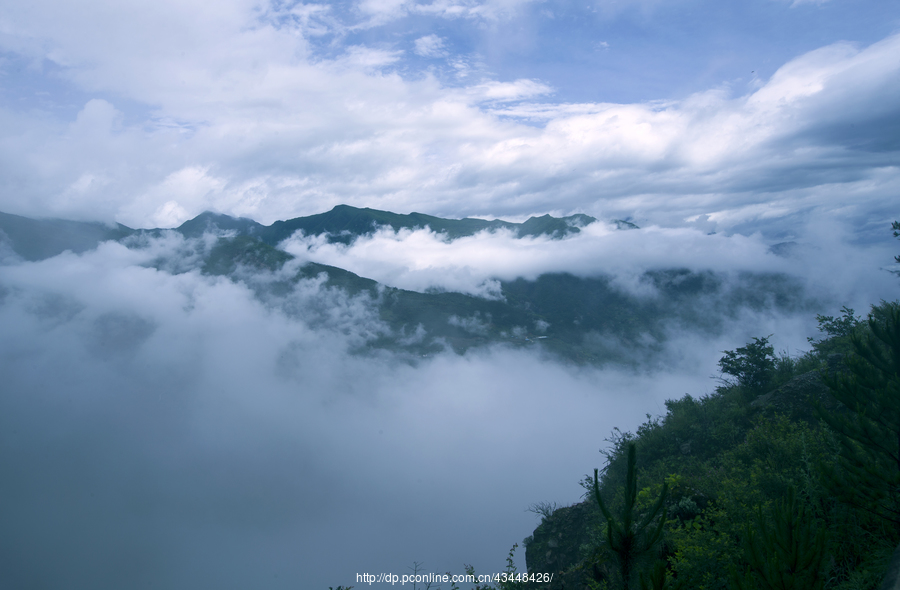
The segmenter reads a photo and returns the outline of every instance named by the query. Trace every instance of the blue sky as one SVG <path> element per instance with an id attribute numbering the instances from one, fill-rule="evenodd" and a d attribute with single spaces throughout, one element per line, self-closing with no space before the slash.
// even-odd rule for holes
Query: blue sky
<path id="1" fill-rule="evenodd" d="M 554 99 L 563 102 L 628 102 L 680 98 L 724 84 L 743 94 L 755 80 L 769 78 L 779 66 L 799 55 L 841 39 L 869 45 L 898 29 L 898 11 L 891 2 L 791 2 L 774 0 L 762 2 L 731 3 L 692 1 L 660 2 L 524 2 L 493 20 L 430 18 L 407 13 L 387 23 L 349 34 L 347 41 L 407 50 L 408 72 L 423 68 L 446 69 L 446 62 L 462 58 L 482 63 L 488 73 L 505 80 L 524 78 L 538 79 L 555 88 Z M 441 40 L 441 54 L 415 59 L 415 39 L 434 36 Z M 346 10 L 344 18 L 351 21 L 356 14 Z"/>
<path id="2" fill-rule="evenodd" d="M 0 162 L 4 180 L 0 209 L 13 213 L 117 221 L 133 226 L 172 226 L 208 209 L 266 222 L 324 211 L 340 203 L 406 212 L 515 218 L 536 214 L 581 212 L 670 227 L 701 224 L 711 231 L 751 233 L 763 228 L 774 237 L 791 237 L 797 227 L 822 215 L 874 227 L 891 215 L 898 184 L 897 143 L 900 101 L 900 8 L 889 2 L 684 1 L 542 2 L 519 0 L 368 0 L 327 4 L 234 0 L 227 2 L 136 2 L 120 5 L 93 0 L 74 4 L 45 0 L 7 3 L 0 11 Z"/>

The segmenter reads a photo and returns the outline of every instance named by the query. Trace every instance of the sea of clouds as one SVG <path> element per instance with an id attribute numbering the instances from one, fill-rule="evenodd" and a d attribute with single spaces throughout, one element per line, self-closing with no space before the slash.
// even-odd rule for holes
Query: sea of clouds
<path id="1" fill-rule="evenodd" d="M 388 330 L 369 297 L 352 297 L 324 285 L 322 278 L 303 280 L 284 296 L 259 298 L 260 286 L 296 269 L 300 258 L 280 273 L 244 273 L 239 280 L 200 274 L 197 255 L 212 242 L 168 234 L 126 246 L 112 241 L 81 255 L 66 253 L 37 263 L 8 259 L 0 269 L 0 371 L 5 376 L 0 405 L 0 465 L 3 471 L 2 562 L 5 579 L 18 586 L 35 583 L 73 588 L 320 587 L 354 584 L 356 572 L 405 572 L 417 560 L 429 571 L 461 573 L 465 562 L 484 572 L 498 571 L 509 548 L 531 533 L 538 520 L 524 508 L 538 501 L 576 502 L 582 493 L 577 481 L 603 462 L 598 452 L 614 426 L 632 430 L 648 414 L 662 414 L 666 399 L 711 393 L 720 352 L 769 333 L 780 350 L 801 351 L 816 322 L 809 314 L 768 309 L 740 314 L 716 338 L 685 331 L 670 335 L 665 364 L 636 369 L 577 367 L 532 350 L 495 346 L 415 360 L 385 351 L 358 352 L 363 344 Z M 504 260 L 505 278 L 553 269 L 584 273 L 646 268 L 654 249 L 696 252 L 694 268 L 761 270 L 808 270 L 801 277 L 832 314 L 839 304 L 863 305 L 896 292 L 896 276 L 882 270 L 889 244 L 873 248 L 844 244 L 826 255 L 814 244 L 798 263 L 769 256 L 757 238 L 729 238 L 655 229 L 615 232 L 602 225 L 570 240 L 514 239 L 502 232 L 449 242 L 427 232 L 378 233 L 346 247 L 297 238 L 292 243 L 337 264 L 372 258 L 373 275 L 411 286 L 452 286 L 429 278 L 455 275 L 468 259 L 471 278 L 496 276 L 495 256 Z M 400 253 L 415 240 L 434 274 L 421 274 Z M 584 257 L 571 245 L 579 240 L 593 246 L 607 245 L 613 256 Z M 705 238 L 720 247 L 716 250 L 696 248 Z"/>
<path id="2" fill-rule="evenodd" d="M 405 572 L 417 560 L 429 571 L 498 571 L 510 546 L 528 536 L 538 520 L 524 508 L 537 501 L 576 502 L 582 491 L 577 482 L 602 461 L 598 451 L 614 426 L 631 430 L 669 398 L 710 393 L 721 353 L 769 333 L 777 350 L 800 352 L 815 333 L 815 316 L 897 298 L 897 277 L 887 271 L 899 244 L 889 235 L 900 187 L 900 34 L 854 43 L 824 32 L 818 48 L 780 56 L 767 75 L 619 103 L 601 97 L 571 102 L 530 74 L 495 75 L 473 54 L 459 55 L 442 27 L 461 24 L 502 45 L 525 1 L 491 0 L 326 3 L 162 0 L 129 2 L 34 0 L 0 7 L 0 210 L 8 213 L 124 223 L 132 227 L 174 227 L 207 209 L 267 222 L 326 211 L 336 204 L 455 217 L 478 216 L 524 220 L 528 215 L 587 213 L 602 220 L 563 240 L 489 232 L 451 242 L 426 230 L 375 233 L 345 246 L 298 234 L 281 245 L 297 257 L 285 273 L 307 260 L 339 266 L 391 286 L 499 297 L 499 281 L 551 272 L 612 276 L 616 286 L 642 298 L 656 296 L 640 278 L 647 271 L 676 267 L 721 273 L 726 282 L 744 272 L 787 273 L 816 308 L 796 312 L 765 308 L 729 316 L 716 336 L 672 328 L 661 363 L 632 369 L 574 366 L 530 349 L 495 346 L 416 359 L 363 346 L 386 331 L 373 300 L 336 291 L 319 279 L 303 280 L 283 296 L 259 296 L 276 275 L 205 276 L 196 267 L 213 239 L 190 242 L 172 233 L 137 245 L 107 243 L 90 252 L 25 263 L 0 242 L 0 573 L 8 585 L 77 588 L 322 588 L 356 584 L 357 572 Z M 403 33 L 405 41 L 368 42 L 367 30 L 428 17 L 441 26 Z M 634 13 L 650 23 L 661 2 L 605 2 L 600 12 Z M 625 59 L 617 76 L 635 80 L 646 73 Z M 629 218 L 643 229 L 615 232 L 608 222 Z M 868 3 L 864 12 L 894 18 L 889 4 Z M 796 11 L 792 17 L 820 33 L 828 27 Z M 803 10 L 837 5 L 795 2 Z"/>
<path id="3" fill-rule="evenodd" d="M 735 273 L 783 273 L 801 279 L 810 292 L 847 301 L 854 300 L 861 284 L 879 283 L 886 289 L 890 275 L 879 271 L 891 266 L 894 251 L 889 222 L 882 225 L 879 239 L 860 241 L 847 225 L 824 216 L 812 216 L 805 225 L 795 226 L 789 242 L 777 242 L 761 232 L 749 235 L 708 233 L 697 227 L 672 228 L 653 226 L 636 230 L 617 230 L 613 224 L 594 222 L 561 239 L 547 235 L 519 238 L 511 230 L 487 231 L 452 240 L 427 228 L 396 232 L 386 227 L 348 243 L 329 242 L 326 235 L 308 236 L 298 232 L 279 246 L 302 261 L 311 261 L 339 267 L 390 286 L 422 292 L 432 289 L 460 292 L 490 298 L 501 298 L 500 281 L 512 281 L 519 277 L 534 281 L 540 274 L 564 272 L 583 277 L 612 276 L 614 285 L 629 293 L 646 296 L 654 293 L 642 278 L 647 271 L 677 268 L 698 272 Z"/>

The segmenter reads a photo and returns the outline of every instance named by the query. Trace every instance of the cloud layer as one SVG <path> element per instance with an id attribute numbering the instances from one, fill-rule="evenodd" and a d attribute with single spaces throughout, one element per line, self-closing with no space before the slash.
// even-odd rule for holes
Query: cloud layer
<path id="1" fill-rule="evenodd" d="M 371 235 L 358 238 L 350 244 L 329 243 L 324 236 L 304 236 L 300 232 L 279 246 L 299 259 L 339 267 L 390 286 L 422 292 L 433 289 L 466 293 L 489 298 L 501 297 L 499 281 L 532 280 L 543 274 L 563 272 L 582 277 L 610 276 L 620 289 L 642 296 L 653 296 L 642 276 L 649 270 L 680 269 L 729 275 L 735 273 L 781 273 L 798 278 L 822 301 L 843 301 L 866 307 L 873 297 L 890 297 L 895 287 L 893 276 L 880 269 L 888 267 L 896 249 L 886 228 L 881 228 L 884 240 L 875 244 L 855 245 L 852 228 L 824 217 L 810 219 L 809 225 L 794 227 L 788 256 L 774 253 L 772 241 L 759 233 L 749 236 L 706 233 L 714 223 L 704 218 L 682 228 L 649 227 L 636 230 L 618 230 L 611 224 L 596 222 L 561 240 L 544 236 L 519 238 L 507 231 L 487 232 L 452 240 L 426 229 L 395 232 L 386 227 Z"/>
<path id="2" fill-rule="evenodd" d="M 8 581 L 80 588 L 213 586 L 241 588 L 263 582 L 273 589 L 353 584 L 357 572 L 403 572 L 415 560 L 432 570 L 460 572 L 466 562 L 487 573 L 499 569 L 510 545 L 529 534 L 536 521 L 523 508 L 539 500 L 575 502 L 581 492 L 576 482 L 601 460 L 596 451 L 613 427 L 632 428 L 648 413 L 662 412 L 664 399 L 709 392 L 720 351 L 741 345 L 752 336 L 776 333 L 776 347 L 796 352 L 812 332 L 812 318 L 765 309 L 730 320 L 721 335 L 671 334 L 664 365 L 648 372 L 570 367 L 545 357 L 534 349 L 481 348 L 460 356 L 447 352 L 413 363 L 387 352 L 351 353 L 386 330 L 367 296 L 350 297 L 316 279 L 300 281 L 288 294 L 260 299 L 256 288 L 279 275 L 247 274 L 238 282 L 193 271 L 206 239 L 191 241 L 172 233 L 128 247 L 110 242 L 82 255 L 67 253 L 39 262 L 0 265 L 0 360 L 5 386 L 0 401 L 0 463 L 5 474 L 3 492 L 10 510 L 0 512 L 3 568 Z M 827 264 L 837 285 L 816 295 L 833 301 L 847 294 L 869 301 L 896 286 L 891 275 L 841 277 L 833 273 L 863 255 L 846 245 Z M 456 252 L 439 252 L 441 241 L 428 233 L 394 236 L 380 234 L 358 247 L 363 251 L 377 241 L 431 241 L 424 254 L 452 269 Z M 530 256 L 516 256 L 508 235 L 480 236 L 484 248 L 505 254 L 509 267 L 521 269 Z M 758 254 L 759 243 L 731 237 L 735 246 L 721 264 Z M 562 244 L 555 252 L 564 264 L 585 264 Z M 490 269 L 486 258 L 472 258 L 474 275 Z M 649 235 L 635 230 L 608 235 Z"/>
<path id="3" fill-rule="evenodd" d="M 134 227 L 171 227 L 207 209 L 267 222 L 325 211 L 337 204 L 440 215 L 513 218 L 583 212 L 603 220 L 562 241 L 485 233 L 451 242 L 426 231 L 380 232 L 344 246 L 296 235 L 282 246 L 304 260 L 335 264 L 384 283 L 420 291 L 437 288 L 497 297 L 497 280 L 564 271 L 582 276 L 611 275 L 620 287 L 652 298 L 638 279 L 645 270 L 665 268 L 789 273 L 829 312 L 896 296 L 896 277 L 880 270 L 897 251 L 888 231 L 900 185 L 900 40 L 895 3 L 741 2 L 792 27 L 789 36 L 775 26 L 758 37 L 730 29 L 721 35 L 753 51 L 690 40 L 717 22 L 753 22 L 710 2 L 696 5 L 710 23 L 686 22 L 687 4 L 650 1 L 554 4 L 510 0 L 301 2 L 62 2 L 6 2 L 0 10 L 0 210 L 19 214 L 121 222 Z M 75 588 L 288 588 L 354 585 L 356 572 L 405 572 L 415 559 L 432 571 L 497 571 L 508 549 L 537 523 L 523 508 L 536 501 L 577 501 L 579 478 L 600 462 L 597 450 L 613 426 L 631 428 L 670 397 L 709 392 L 720 352 L 772 332 L 777 349 L 802 350 L 813 319 L 762 310 L 733 318 L 719 337 L 671 334 L 664 367 L 648 373 L 570 367 L 530 350 L 495 347 L 416 360 L 383 352 L 352 353 L 387 329 L 371 303 L 306 279 L 279 297 L 259 298 L 257 287 L 275 276 L 208 277 L 196 271 L 199 253 L 212 241 L 186 241 L 173 233 L 132 248 L 109 242 L 92 251 L 28 264 L 0 251 L 0 466 L 5 509 L 0 511 L 0 569 L 11 584 Z M 690 66 L 663 58 L 681 49 L 710 56 Z M 616 232 L 606 222 L 628 217 L 644 229 Z M 771 244 L 796 241 L 787 259 L 769 253 Z M 452 321 L 477 332 L 480 318 L 459 316 Z"/>
<path id="4" fill-rule="evenodd" d="M 0 402 L 0 464 L 6 474 L 3 497 L 16 509 L 1 512 L 4 577 L 12 582 L 83 587 L 244 587 L 262 582 L 272 588 L 353 584 L 355 572 L 403 571 L 416 559 L 437 570 L 460 573 L 464 561 L 488 572 L 500 567 L 508 547 L 528 534 L 535 521 L 523 509 L 541 498 L 570 502 L 579 497 L 578 479 L 600 460 L 596 449 L 613 426 L 631 426 L 668 397 L 709 390 L 710 359 L 719 343 L 678 340 L 692 349 L 666 377 L 572 368 L 543 359 L 534 352 L 493 349 L 462 356 L 442 354 L 413 366 L 384 353 L 361 357 L 347 352 L 382 327 L 365 302 L 337 296 L 315 281 L 302 282 L 278 307 L 261 303 L 247 285 L 187 272 L 174 274 L 148 266 L 164 258 L 189 264 L 190 250 L 171 236 L 135 251 L 110 243 L 83 255 L 64 254 L 42 262 L 0 267 L 0 360 L 6 384 Z"/>
<path id="5" fill-rule="evenodd" d="M 134 226 L 174 225 L 206 209 L 270 221 L 323 211 L 338 203 L 447 215 L 519 215 L 583 211 L 600 217 L 632 217 L 640 223 L 679 226 L 704 215 L 718 230 L 783 232 L 812 213 L 852 219 L 862 227 L 886 216 L 898 187 L 896 138 L 900 127 L 900 37 L 893 35 L 864 48 L 841 41 L 791 59 L 745 94 L 720 86 L 677 99 L 626 104 L 549 102 L 555 89 L 533 78 L 496 79 L 487 72 L 451 83 L 434 72 L 409 70 L 407 55 L 435 57 L 450 47 L 439 34 L 419 35 L 407 46 L 342 44 L 325 53 L 315 43 L 317 18 L 333 34 L 340 26 L 325 22 L 334 9 L 315 5 L 280 6 L 233 1 L 214 8 L 203 3 L 137 3 L 126 10 L 99 3 L 72 7 L 45 4 L 12 5 L 5 12 L 5 32 L 0 42 L 30 76 L 71 89 L 66 110 L 29 109 L 5 101 L 0 151 L 8 184 L 0 208 L 17 213 L 112 219 Z M 445 5 L 381 2 L 359 4 L 358 13 L 376 20 L 431 9 L 445 14 L 500 14 L 517 3 Z M 465 56 L 446 56 L 461 65 Z"/>

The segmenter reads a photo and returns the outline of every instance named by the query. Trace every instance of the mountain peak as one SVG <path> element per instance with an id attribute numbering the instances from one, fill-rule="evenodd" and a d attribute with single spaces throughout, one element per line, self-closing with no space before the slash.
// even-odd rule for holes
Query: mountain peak
<path id="1" fill-rule="evenodd" d="M 187 237 L 198 237 L 208 232 L 227 231 L 234 231 L 242 235 L 256 235 L 263 226 L 251 219 L 245 218 L 236 218 L 229 215 L 210 211 L 206 211 L 183 223 L 175 230 Z"/>

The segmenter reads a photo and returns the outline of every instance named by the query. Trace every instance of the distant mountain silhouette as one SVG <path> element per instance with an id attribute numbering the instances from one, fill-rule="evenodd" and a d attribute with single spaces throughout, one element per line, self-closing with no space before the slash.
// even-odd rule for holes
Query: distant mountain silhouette
<path id="1" fill-rule="evenodd" d="M 720 331 L 727 317 L 736 317 L 747 308 L 797 309 L 809 306 L 809 300 L 796 280 L 784 275 L 761 273 L 724 274 L 683 269 L 663 269 L 644 272 L 640 280 L 654 296 L 639 296 L 621 289 L 609 276 L 580 277 L 567 273 L 546 273 L 533 280 L 498 281 L 499 291 L 491 298 L 431 289 L 423 293 L 390 287 L 343 269 L 313 262 L 285 267 L 294 257 L 276 246 L 298 231 L 345 243 L 387 226 L 395 231 L 427 227 L 453 240 L 482 231 L 508 230 L 520 237 L 545 235 L 560 239 L 597 220 L 586 215 L 532 217 L 522 223 L 476 219 L 447 219 L 416 213 L 405 215 L 341 205 L 328 212 L 264 225 L 249 219 L 206 212 L 172 230 L 136 230 L 122 225 L 30 218 L 0 213 L 0 259 L 9 261 L 10 253 L 27 261 L 41 260 L 69 250 L 80 254 L 105 241 L 117 240 L 129 247 L 142 247 L 147 239 L 173 230 L 192 240 L 212 233 L 217 239 L 199 241 L 188 258 L 175 251 L 150 263 L 160 270 L 172 273 L 195 271 L 243 282 L 260 298 L 276 305 L 303 280 L 320 281 L 320 288 L 358 297 L 377 314 L 388 330 L 365 345 L 364 349 L 389 349 L 417 356 L 433 354 L 448 347 L 459 352 L 478 346 L 503 343 L 514 346 L 535 346 L 576 362 L 593 364 L 651 362 L 673 327 L 711 335 Z M 630 222 L 614 220 L 618 229 L 638 229 Z"/>

